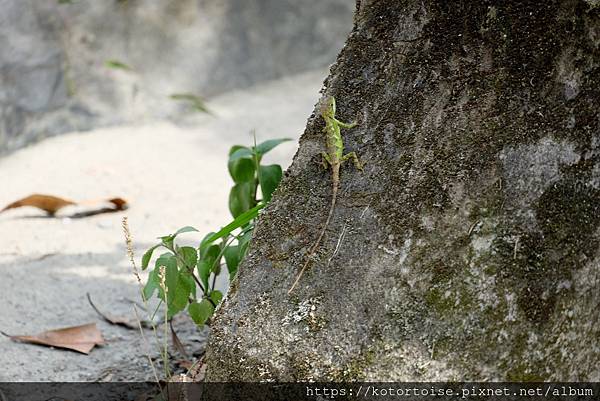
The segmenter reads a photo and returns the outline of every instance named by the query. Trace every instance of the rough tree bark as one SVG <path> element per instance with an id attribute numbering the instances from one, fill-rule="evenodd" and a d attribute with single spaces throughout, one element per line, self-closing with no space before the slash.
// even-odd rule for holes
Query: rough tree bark
<path id="1" fill-rule="evenodd" d="M 321 248 L 320 257 L 290 297 L 286 293 L 322 223 L 329 204 L 331 178 L 315 164 L 324 145 L 322 118 L 315 114 L 310 117 L 297 154 L 277 194 L 259 222 L 252 247 L 227 298 L 216 316 L 207 357 L 207 380 L 445 380 L 600 380 L 600 250 L 600 118 L 598 106 L 600 82 L 600 9 L 583 0 L 519 2 L 483 1 L 358 1 L 355 27 L 325 83 L 324 93 L 336 96 L 341 121 L 358 119 L 361 125 L 345 134 L 348 148 L 356 151 L 367 164 L 362 174 L 349 165 L 342 170 L 341 191 L 336 211 Z"/>

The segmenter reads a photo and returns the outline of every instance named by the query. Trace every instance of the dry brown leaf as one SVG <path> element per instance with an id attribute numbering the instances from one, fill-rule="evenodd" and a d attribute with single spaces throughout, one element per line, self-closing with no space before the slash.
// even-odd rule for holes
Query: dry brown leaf
<path id="1" fill-rule="evenodd" d="M 124 210 L 128 208 L 129 207 L 128 203 L 125 199 L 117 197 L 118 198 L 112 198 L 108 200 L 108 202 L 113 204 L 114 205 L 116 210 Z"/>
<path id="2" fill-rule="evenodd" d="M 138 326 L 134 320 L 123 317 L 116 317 L 102 313 L 95 305 L 92 301 L 90 294 L 86 293 L 88 301 L 94 310 L 106 321 L 111 324 L 120 326 L 128 328 L 128 329 L 137 330 Z"/>
<path id="3" fill-rule="evenodd" d="M 189 371 L 194 365 L 195 364 L 191 361 L 186 359 L 180 359 L 174 361 L 175 364 Z"/>
<path id="4" fill-rule="evenodd" d="M 48 331 L 31 336 L 24 335 L 22 336 L 9 336 L 13 341 L 29 343 L 53 347 L 68 349 L 87 354 L 91 351 L 94 346 L 105 344 L 105 341 L 101 333 L 94 323 L 84 325 L 71 327 Z"/>
<path id="5" fill-rule="evenodd" d="M 189 370 L 187 375 L 195 382 L 200 382 L 204 381 L 205 378 L 207 365 L 204 363 L 203 358 L 200 358 L 198 362 L 193 365 Z"/>
<path id="6" fill-rule="evenodd" d="M 75 205 L 76 202 L 50 195 L 38 194 L 33 194 L 9 204 L 0 211 L 1 212 L 11 209 L 26 206 L 30 206 L 38 208 L 45 211 L 50 215 L 54 215 L 57 211 L 66 206 Z"/>
<path id="7" fill-rule="evenodd" d="M 89 206 L 94 207 L 94 209 L 76 213 L 69 217 L 75 218 L 88 217 L 104 213 L 108 213 L 125 210 L 130 206 L 125 199 L 118 197 L 112 198 L 105 200 L 90 200 L 77 202 L 50 195 L 38 194 L 34 194 L 11 203 L 2 209 L 0 213 L 10 209 L 26 206 L 34 207 L 46 211 L 48 215 L 53 216 L 61 209 L 67 206 L 77 205 L 78 206 Z M 107 202 L 110 206 L 106 207 Z"/>

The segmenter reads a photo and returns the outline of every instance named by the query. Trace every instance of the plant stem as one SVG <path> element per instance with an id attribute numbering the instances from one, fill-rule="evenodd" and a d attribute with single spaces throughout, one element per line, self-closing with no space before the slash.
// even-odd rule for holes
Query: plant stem
<path id="1" fill-rule="evenodd" d="M 254 146 L 252 149 L 253 157 L 255 163 L 256 175 L 256 179 L 254 189 L 254 200 L 256 205 L 258 202 L 257 198 L 256 200 L 258 186 L 260 186 L 262 193 L 262 187 L 260 173 L 260 162 L 258 153 L 257 149 L 256 138 L 256 133 L 254 129 L 251 134 L 253 134 Z M 263 197 L 264 199 L 264 194 Z"/>

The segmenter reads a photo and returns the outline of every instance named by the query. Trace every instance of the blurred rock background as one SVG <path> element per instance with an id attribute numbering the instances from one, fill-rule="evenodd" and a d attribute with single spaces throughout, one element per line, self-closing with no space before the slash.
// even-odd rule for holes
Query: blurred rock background
<path id="1" fill-rule="evenodd" d="M 244 88 L 260 82 L 326 66 L 332 63 L 352 25 L 353 0 L 117 0 L 96 1 L 76 0 L 0 0 L 0 152 L 4 154 L 45 137 L 71 131 L 79 131 L 97 127 L 167 118 L 176 119 L 189 112 L 189 106 L 169 98 L 174 94 L 189 93 L 206 98 L 233 89 Z"/>

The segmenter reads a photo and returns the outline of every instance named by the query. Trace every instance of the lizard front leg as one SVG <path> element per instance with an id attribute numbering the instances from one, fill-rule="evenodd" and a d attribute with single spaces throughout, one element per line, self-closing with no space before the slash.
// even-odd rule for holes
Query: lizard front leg
<path id="1" fill-rule="evenodd" d="M 354 152 L 350 152 L 342 157 L 341 161 L 342 163 L 348 160 L 348 159 L 352 159 L 353 164 L 357 167 L 356 168 L 362 171 L 363 169 L 363 165 L 358 158 L 357 154 Z"/>
<path id="2" fill-rule="evenodd" d="M 358 125 L 359 124 L 355 121 L 351 123 L 345 123 L 338 120 L 334 118 L 334 120 L 340 127 L 348 129 L 352 128 Z"/>

